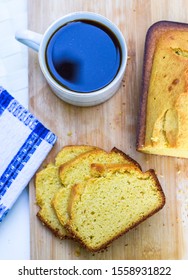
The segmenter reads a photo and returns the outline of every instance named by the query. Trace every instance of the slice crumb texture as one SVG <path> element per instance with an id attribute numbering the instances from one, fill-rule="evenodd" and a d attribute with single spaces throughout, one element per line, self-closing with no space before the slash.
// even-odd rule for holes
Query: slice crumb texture
<path id="1" fill-rule="evenodd" d="M 85 182 L 74 186 L 72 189 L 71 196 L 72 196 L 69 209 L 69 217 L 68 228 L 74 236 L 75 235 L 90 251 L 96 251 L 106 247 L 109 243 L 159 210 L 164 206 L 165 200 L 164 194 L 154 173 L 152 170 L 145 173 L 135 169 L 127 168 L 127 165 L 123 172 L 114 171 L 110 170 L 108 175 L 96 178 L 92 178 Z"/>

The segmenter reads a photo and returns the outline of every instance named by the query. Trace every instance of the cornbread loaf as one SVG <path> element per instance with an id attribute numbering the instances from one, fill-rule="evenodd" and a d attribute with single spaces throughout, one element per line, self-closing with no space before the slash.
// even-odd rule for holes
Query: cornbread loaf
<path id="1" fill-rule="evenodd" d="M 95 178 L 94 177 L 75 185 L 71 189 L 68 211 L 69 217 L 67 221 L 66 227 L 76 239 L 80 241 L 85 247 L 91 251 L 97 251 L 103 249 L 115 239 L 140 223 L 161 209 L 165 203 L 165 197 L 158 180 L 153 170 L 150 170 L 144 173 L 137 167 L 125 164 L 126 165 L 121 164 L 119 167 L 111 165 L 110 167 L 95 164 L 93 167 L 97 173 L 99 177 Z M 99 175 L 101 171 L 101 177 Z"/>
<path id="2" fill-rule="evenodd" d="M 99 148 L 91 146 L 82 145 L 78 146 L 65 146 L 57 155 L 55 160 L 55 164 L 50 164 L 45 168 L 37 173 L 35 182 L 36 192 L 36 201 L 40 209 L 37 215 L 40 220 L 60 238 L 70 237 L 70 236 L 62 225 L 57 218 L 57 217 L 51 204 L 52 199 L 57 191 L 63 187 L 60 181 L 58 173 L 58 167 L 62 164 L 76 157 L 81 154 L 89 151 L 93 149 L 99 149 Z"/>
<path id="3" fill-rule="evenodd" d="M 61 181 L 64 187 L 58 190 L 54 196 L 52 200 L 52 204 L 55 210 L 57 216 L 62 225 L 65 226 L 67 222 L 68 216 L 67 209 L 69 202 L 69 198 L 72 186 L 78 182 L 82 182 L 86 180 L 92 176 L 91 171 L 91 165 L 98 162 L 101 163 L 124 163 L 135 166 L 138 168 L 140 168 L 139 164 L 121 151 L 114 147 L 110 153 L 108 153 L 103 150 L 93 150 L 86 153 L 82 154 L 74 159 L 62 165 L 59 172 Z"/>
<path id="4" fill-rule="evenodd" d="M 137 144 L 137 150 L 146 153 L 180 157 L 188 158 L 188 77 L 188 46 L 187 42 L 188 34 L 188 24 L 179 23 L 164 21 L 160 21 L 151 26 L 147 33 L 145 47 L 143 75 L 143 84 L 141 100 L 141 106 L 138 129 Z"/>

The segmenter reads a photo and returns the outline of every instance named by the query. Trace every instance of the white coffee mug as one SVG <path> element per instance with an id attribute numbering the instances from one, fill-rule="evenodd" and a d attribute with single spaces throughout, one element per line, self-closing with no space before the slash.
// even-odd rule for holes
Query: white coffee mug
<path id="1" fill-rule="evenodd" d="M 42 71 L 49 85 L 54 93 L 61 99 L 68 103 L 78 106 L 91 106 L 96 105 L 102 103 L 110 98 L 115 94 L 119 87 L 123 78 L 127 62 L 127 48 L 125 40 L 122 34 L 118 28 L 109 20 L 103 16 L 95 13 L 89 12 L 76 12 L 67 15 L 57 20 L 49 26 L 43 35 L 33 32 L 29 30 L 21 30 L 16 32 L 15 38 L 20 42 L 26 45 L 34 50 L 38 52 L 39 63 Z M 121 60 L 118 72 L 112 81 L 108 84 L 99 90 L 93 91 L 86 93 L 76 92 L 66 88 L 55 80 L 48 69 L 46 60 L 45 58 L 47 45 L 52 35 L 61 27 L 70 22 L 81 20 L 86 20 L 93 21 L 104 26 L 110 30 L 116 37 L 119 43 L 121 51 Z"/>

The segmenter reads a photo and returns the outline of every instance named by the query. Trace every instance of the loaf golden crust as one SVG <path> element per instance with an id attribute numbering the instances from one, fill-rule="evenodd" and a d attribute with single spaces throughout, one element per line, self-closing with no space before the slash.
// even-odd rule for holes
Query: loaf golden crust
<path id="1" fill-rule="evenodd" d="M 141 106 L 138 129 L 137 142 L 137 150 L 148 153 L 182 157 L 188 157 L 188 145 L 186 139 L 188 139 L 188 123 L 187 112 L 184 108 L 188 102 L 188 54 L 187 47 L 188 25 L 179 23 L 169 22 L 162 21 L 155 24 L 150 28 L 147 34 L 146 38 L 143 73 L 143 80 L 141 102 Z"/>

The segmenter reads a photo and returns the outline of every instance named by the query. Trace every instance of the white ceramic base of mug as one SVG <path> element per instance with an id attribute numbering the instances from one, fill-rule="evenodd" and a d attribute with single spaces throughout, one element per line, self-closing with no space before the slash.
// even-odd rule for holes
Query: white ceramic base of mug
<path id="1" fill-rule="evenodd" d="M 59 98 L 65 102 L 75 106 L 85 107 L 89 107 L 98 105 L 103 103 L 111 98 L 118 90 L 121 84 L 121 80 L 120 83 L 115 85 L 113 89 L 109 89 L 108 92 L 101 93 L 96 96 L 96 91 L 94 94 L 90 93 L 89 94 L 85 93 L 83 93 L 71 95 L 68 96 L 67 93 L 64 94 L 51 84 L 49 82 L 49 85 L 54 94 L 59 97 Z"/>

